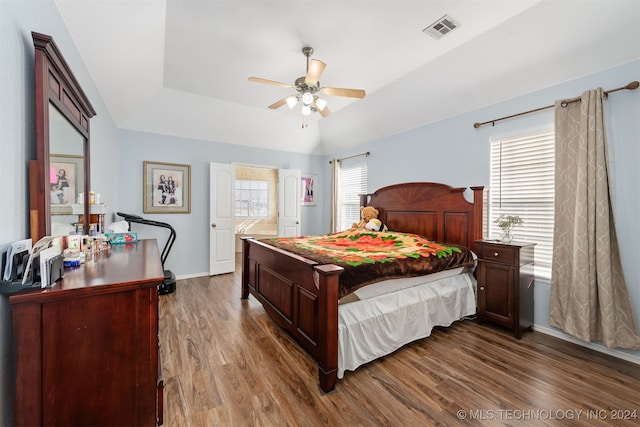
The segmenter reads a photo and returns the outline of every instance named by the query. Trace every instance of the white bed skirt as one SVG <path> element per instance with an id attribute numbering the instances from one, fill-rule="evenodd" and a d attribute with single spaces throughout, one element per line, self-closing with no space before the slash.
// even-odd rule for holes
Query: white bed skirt
<path id="1" fill-rule="evenodd" d="M 338 346 L 338 378 L 343 378 L 345 370 L 353 370 L 366 363 L 393 352 L 407 343 L 429 336 L 435 326 L 449 326 L 454 322 L 462 318 L 476 313 L 475 280 L 470 272 L 415 286 L 396 292 L 377 296 L 369 299 L 339 305 Z"/>

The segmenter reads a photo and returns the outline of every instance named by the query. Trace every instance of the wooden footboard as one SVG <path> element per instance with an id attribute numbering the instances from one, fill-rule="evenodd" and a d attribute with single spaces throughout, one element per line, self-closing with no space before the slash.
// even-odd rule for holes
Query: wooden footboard
<path id="1" fill-rule="evenodd" d="M 324 265 L 270 246 L 251 238 L 243 238 L 242 298 L 247 299 L 251 293 L 262 304 L 265 310 L 274 322 L 289 332 L 304 349 L 311 354 L 318 363 L 320 388 L 325 392 L 333 391 L 337 378 L 338 356 L 338 279 L 343 269 L 334 265 Z"/>

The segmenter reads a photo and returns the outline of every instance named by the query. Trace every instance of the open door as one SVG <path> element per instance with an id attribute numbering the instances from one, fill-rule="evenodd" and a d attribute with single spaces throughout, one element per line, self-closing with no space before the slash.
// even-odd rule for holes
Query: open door
<path id="1" fill-rule="evenodd" d="M 227 164 L 210 163 L 210 262 L 210 275 L 214 275 L 232 272 L 235 270 L 235 166 Z"/>
<path id="2" fill-rule="evenodd" d="M 301 235 L 301 170 L 280 169 L 278 176 L 278 187 L 279 191 L 278 198 L 279 202 L 278 225 L 278 237 L 292 237 Z"/>

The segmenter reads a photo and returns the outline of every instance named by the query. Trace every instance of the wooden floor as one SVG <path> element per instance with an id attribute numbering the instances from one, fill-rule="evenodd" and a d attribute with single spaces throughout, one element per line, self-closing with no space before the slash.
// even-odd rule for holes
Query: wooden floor
<path id="1" fill-rule="evenodd" d="M 346 373 L 332 394 L 323 394 L 317 385 L 317 367 L 308 355 L 271 322 L 255 299 L 240 300 L 240 268 L 236 273 L 178 281 L 176 293 L 160 296 L 160 339 L 165 387 L 164 426 L 368 426 L 499 425 L 640 425 L 640 367 L 537 332 L 525 333 L 520 341 L 501 328 L 468 321 L 457 322 L 450 328 L 436 329 L 430 337 L 410 344 L 388 356 Z M 291 367 L 295 374 L 280 378 Z"/>

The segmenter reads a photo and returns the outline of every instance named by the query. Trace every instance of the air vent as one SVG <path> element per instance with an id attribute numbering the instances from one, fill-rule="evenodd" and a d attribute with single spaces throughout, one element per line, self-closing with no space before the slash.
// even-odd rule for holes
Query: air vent
<path id="1" fill-rule="evenodd" d="M 435 39 L 439 39 L 460 26 L 461 25 L 448 15 L 446 15 L 441 18 L 423 30 L 424 34 L 428 34 Z"/>

